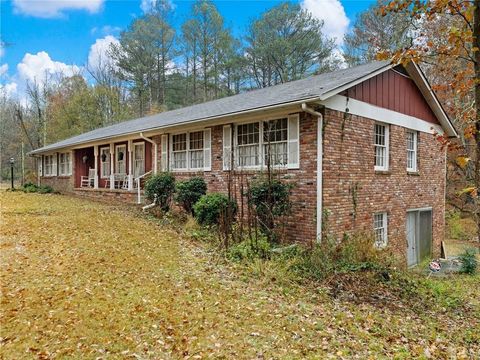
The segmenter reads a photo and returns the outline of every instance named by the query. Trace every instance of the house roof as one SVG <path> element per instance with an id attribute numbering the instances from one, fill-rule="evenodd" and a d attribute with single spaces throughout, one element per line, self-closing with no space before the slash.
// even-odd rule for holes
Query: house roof
<path id="1" fill-rule="evenodd" d="M 323 100 L 341 91 L 347 86 L 353 86 L 353 84 L 375 75 L 392 67 L 391 63 L 387 61 L 378 61 L 350 68 L 308 77 L 303 79 L 243 93 L 211 101 L 132 120 L 93 130 L 43 147 L 30 152 L 31 155 L 42 153 L 90 142 L 158 129 L 190 122 L 203 121 L 221 117 L 235 115 L 243 112 L 261 110 L 267 108 L 303 101 Z"/>

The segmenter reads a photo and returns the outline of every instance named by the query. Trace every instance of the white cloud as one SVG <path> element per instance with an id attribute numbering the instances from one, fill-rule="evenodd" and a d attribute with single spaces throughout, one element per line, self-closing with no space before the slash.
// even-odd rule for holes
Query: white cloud
<path id="1" fill-rule="evenodd" d="M 25 54 L 22 62 L 17 65 L 18 76 L 23 80 L 32 82 L 33 81 L 43 81 L 48 76 L 61 74 L 67 76 L 72 76 L 80 72 L 80 68 L 75 65 L 68 65 L 64 63 L 52 60 L 47 52 L 41 51 L 34 55 L 29 53 Z"/>
<path id="2" fill-rule="evenodd" d="M 11 83 L 1 84 L 0 85 L 0 92 L 8 97 L 9 97 L 13 96 L 17 94 L 17 83 L 13 82 L 9 82 Z"/>
<path id="3" fill-rule="evenodd" d="M 154 7 L 157 1 L 158 0 L 141 0 L 140 9 L 145 13 L 150 12 Z M 167 4 L 171 9 L 175 9 L 176 6 L 175 5 L 172 0 L 168 0 Z"/>
<path id="4" fill-rule="evenodd" d="M 119 44 L 119 41 L 114 36 L 108 35 L 103 38 L 95 40 L 97 41 L 91 46 L 88 56 L 88 60 L 87 63 L 89 68 L 96 69 L 105 66 L 109 65 L 113 66 L 113 62 L 108 53 L 111 44 Z"/>
<path id="5" fill-rule="evenodd" d="M 121 27 L 106 25 L 100 28 L 96 27 L 93 27 L 90 31 L 91 34 L 94 35 L 98 33 L 100 33 L 104 35 L 115 35 L 119 33 L 122 29 Z"/>
<path id="6" fill-rule="evenodd" d="M 4 64 L 0 66 L 0 76 L 2 76 L 7 73 L 8 69 L 8 64 Z"/>
<path id="7" fill-rule="evenodd" d="M 104 0 L 13 0 L 14 9 L 16 13 L 43 18 L 52 18 L 62 16 L 65 10 L 85 10 L 91 13 L 94 13 L 99 11 L 103 4 Z"/>
<path id="8" fill-rule="evenodd" d="M 303 0 L 301 3 L 302 8 L 309 11 L 316 18 L 324 21 L 323 33 L 330 38 L 334 38 L 337 45 L 342 45 L 344 36 L 347 32 L 350 21 L 345 12 L 345 10 L 340 0 Z"/>

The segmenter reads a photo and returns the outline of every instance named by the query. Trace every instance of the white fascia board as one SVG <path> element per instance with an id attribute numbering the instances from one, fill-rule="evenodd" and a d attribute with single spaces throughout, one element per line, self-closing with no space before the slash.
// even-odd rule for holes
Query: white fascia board
<path id="1" fill-rule="evenodd" d="M 321 102 L 322 105 L 333 110 L 345 112 L 346 108 L 348 108 L 350 114 L 357 115 L 377 121 L 389 124 L 400 126 L 409 129 L 426 133 L 432 134 L 436 132 L 442 134 L 444 131 L 440 125 L 434 124 L 421 119 L 366 103 L 340 95 L 336 95 L 326 100 Z"/>

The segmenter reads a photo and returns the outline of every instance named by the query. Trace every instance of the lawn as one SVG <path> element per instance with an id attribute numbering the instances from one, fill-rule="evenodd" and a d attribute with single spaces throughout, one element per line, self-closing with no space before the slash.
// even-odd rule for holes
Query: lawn
<path id="1" fill-rule="evenodd" d="M 318 284 L 286 284 L 268 272 L 268 264 L 258 264 L 259 271 L 255 273 L 221 259 L 206 244 L 192 240 L 172 228 L 141 214 L 135 208 L 117 207 L 59 195 L 43 195 L 1 191 L 0 266 L 1 294 L 0 323 L 0 358 L 11 359 L 31 358 L 140 359 L 215 358 L 260 359 L 335 358 L 399 358 L 454 358 L 475 359 L 480 352 L 480 278 L 462 275 L 445 279 L 426 279 L 414 273 L 403 298 L 377 296 L 379 303 L 359 297 L 332 296 L 326 287 Z M 366 286 L 373 281 L 366 273 Z"/>

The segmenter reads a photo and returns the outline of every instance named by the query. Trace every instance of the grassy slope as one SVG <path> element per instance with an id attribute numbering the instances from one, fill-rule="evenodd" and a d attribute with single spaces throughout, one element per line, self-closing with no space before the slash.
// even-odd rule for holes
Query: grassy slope
<path id="1" fill-rule="evenodd" d="M 469 358 L 479 349 L 479 277 L 459 277 L 452 280 L 429 280 L 425 285 L 437 296 L 434 307 L 410 310 L 408 302 L 391 307 L 329 298 L 321 288 L 290 286 L 287 291 L 268 275 L 253 277 L 214 258 L 203 246 L 184 239 L 177 233 L 139 215 L 134 211 L 62 196 L 13 193 L 1 191 L 2 212 L 0 254 L 1 303 L 0 310 L 0 356 L 8 359 L 57 357 L 62 358 L 203 358 L 209 355 L 216 358 L 254 358 L 262 355 L 266 358 L 319 358 L 329 354 L 335 357 L 383 358 L 388 357 L 405 358 L 431 356 L 436 359 L 454 356 Z"/>

